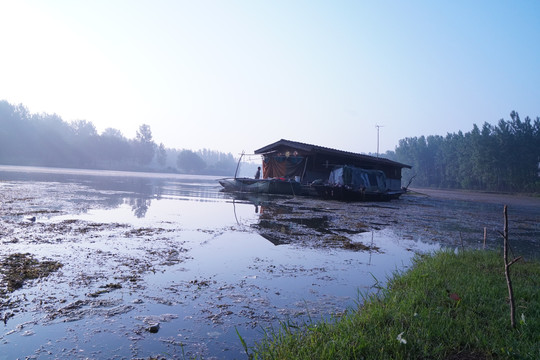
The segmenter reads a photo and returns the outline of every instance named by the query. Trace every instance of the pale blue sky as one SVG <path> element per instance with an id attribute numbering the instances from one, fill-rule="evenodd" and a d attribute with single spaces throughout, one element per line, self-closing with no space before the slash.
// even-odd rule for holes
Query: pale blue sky
<path id="1" fill-rule="evenodd" d="M 66 121 L 82 119 L 92 121 L 100 132 L 109 127 L 116 128 L 131 139 L 141 123 L 150 125 L 156 142 L 162 142 L 169 147 L 197 149 L 207 148 L 231 152 L 251 151 L 283 138 L 358 152 L 375 152 L 377 140 L 376 124 L 380 124 L 380 151 L 393 150 L 401 138 L 470 130 L 473 124 L 496 123 L 515 109 L 523 117 L 540 115 L 540 1 L 237 1 L 123 0 L 61 1 L 0 0 L 0 99 L 26 105 L 31 112 L 57 113 Z"/>

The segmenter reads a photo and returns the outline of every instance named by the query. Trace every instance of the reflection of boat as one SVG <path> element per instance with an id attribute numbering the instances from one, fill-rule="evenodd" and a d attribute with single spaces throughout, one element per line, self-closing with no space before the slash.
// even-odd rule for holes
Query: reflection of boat
<path id="1" fill-rule="evenodd" d="M 331 171 L 329 178 L 327 183 L 315 183 L 311 185 L 317 192 L 318 196 L 328 199 L 333 199 L 347 201 L 386 201 L 399 198 L 405 191 L 399 190 L 388 190 L 385 173 L 379 170 L 364 169 L 351 166 L 340 166 Z"/>
<path id="2" fill-rule="evenodd" d="M 248 203 L 257 206 L 268 204 L 273 202 L 279 195 L 275 196 L 275 195 L 263 193 L 245 192 L 231 191 L 229 195 L 235 201 L 242 203 Z"/>
<path id="3" fill-rule="evenodd" d="M 249 178 L 227 178 L 225 179 L 220 179 L 219 182 L 223 187 L 225 191 L 244 192 L 274 194 L 297 195 L 301 193 L 301 187 L 299 182 L 292 180 L 280 178 L 255 179 Z"/>

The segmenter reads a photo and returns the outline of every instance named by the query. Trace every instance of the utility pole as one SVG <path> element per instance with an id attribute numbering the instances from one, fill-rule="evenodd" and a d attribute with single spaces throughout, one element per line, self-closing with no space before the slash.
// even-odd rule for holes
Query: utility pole
<path id="1" fill-rule="evenodd" d="M 379 133 L 380 127 L 384 127 L 380 125 L 376 125 L 377 131 L 377 159 L 379 156 Z"/>

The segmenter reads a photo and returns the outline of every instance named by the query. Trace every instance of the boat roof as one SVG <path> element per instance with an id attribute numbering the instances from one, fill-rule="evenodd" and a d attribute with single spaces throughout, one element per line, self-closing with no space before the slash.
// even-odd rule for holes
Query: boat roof
<path id="1" fill-rule="evenodd" d="M 265 146 L 254 151 L 254 153 L 264 155 L 265 153 L 269 153 L 281 146 L 285 146 L 311 153 L 315 153 L 335 156 L 339 156 L 383 164 L 405 168 L 412 168 L 412 166 L 384 158 L 367 155 L 320 146 L 316 145 L 293 141 L 284 139 Z"/>

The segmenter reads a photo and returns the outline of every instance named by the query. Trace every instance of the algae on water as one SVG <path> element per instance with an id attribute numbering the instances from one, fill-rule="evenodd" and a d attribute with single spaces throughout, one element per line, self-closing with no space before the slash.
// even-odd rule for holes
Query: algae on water
<path id="1" fill-rule="evenodd" d="M 12 292 L 22 287 L 25 281 L 38 278 L 45 277 L 62 267 L 61 263 L 54 261 L 40 261 L 36 259 L 29 253 L 14 253 L 4 258 L 0 264 L 0 296 L 4 296 L 8 293 Z"/>

